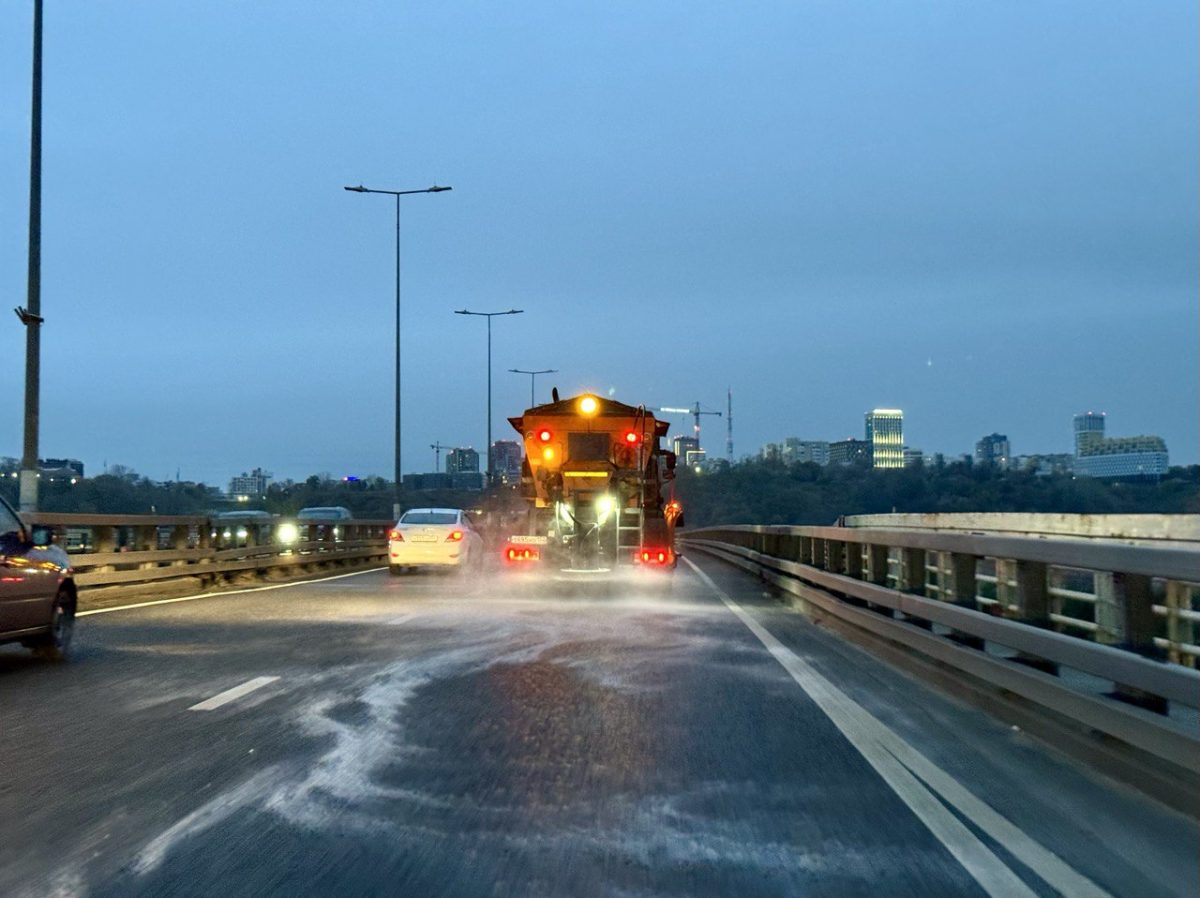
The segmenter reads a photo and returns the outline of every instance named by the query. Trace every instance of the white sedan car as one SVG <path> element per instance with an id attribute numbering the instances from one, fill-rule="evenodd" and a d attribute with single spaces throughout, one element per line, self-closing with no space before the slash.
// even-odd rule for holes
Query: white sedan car
<path id="1" fill-rule="evenodd" d="M 388 561 L 390 573 L 397 575 L 415 567 L 434 566 L 456 566 L 463 569 L 482 562 L 484 551 L 482 539 L 470 522 L 466 513 L 460 509 L 442 508 L 420 508 L 407 510 L 389 533 Z"/>

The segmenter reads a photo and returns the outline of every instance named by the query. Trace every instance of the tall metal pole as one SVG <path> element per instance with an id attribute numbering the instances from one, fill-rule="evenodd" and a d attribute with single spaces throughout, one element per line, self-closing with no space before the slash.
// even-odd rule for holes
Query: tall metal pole
<path id="1" fill-rule="evenodd" d="M 396 246 L 395 261 L 395 327 L 396 335 L 395 358 L 395 442 L 394 465 L 394 499 L 393 516 L 398 519 L 401 507 L 402 479 L 401 358 L 401 305 L 400 282 L 400 196 L 424 193 L 437 193 L 453 190 L 448 186 L 434 186 L 424 189 L 395 191 L 391 190 L 366 188 L 361 185 L 343 187 L 346 191 L 360 193 L 369 193 L 390 195 L 395 198 L 396 210 L 395 242 Z"/>
<path id="2" fill-rule="evenodd" d="M 26 328 L 26 365 L 23 457 L 19 483 L 19 505 L 22 512 L 36 512 L 38 501 L 38 446 L 40 411 L 40 327 L 42 322 L 40 300 L 41 185 L 42 78 L 42 0 L 34 0 L 34 27 L 30 182 L 27 307 L 17 313 Z"/>
<path id="3" fill-rule="evenodd" d="M 493 484 L 492 445 L 492 369 L 491 332 L 492 316 L 488 315 L 487 320 L 487 434 L 486 451 L 487 455 L 486 472 L 486 481 L 489 487 Z"/>
<path id="4" fill-rule="evenodd" d="M 492 427 L 492 364 L 491 341 L 491 320 L 494 316 L 523 314 L 523 310 L 510 309 L 506 311 L 492 312 L 478 312 L 466 310 L 456 310 L 455 314 L 483 317 L 487 318 L 487 444 L 486 448 L 487 456 L 487 484 L 491 487 L 493 474 L 492 469 L 491 445 Z"/>
<path id="5" fill-rule="evenodd" d="M 395 198 L 396 224 L 395 242 L 396 246 L 395 261 L 395 329 L 396 333 L 395 346 L 395 426 L 394 491 L 393 518 L 398 520 L 401 512 L 402 498 L 402 434 L 401 367 L 401 303 L 400 280 L 400 194 L 396 193 Z"/>
<path id="6" fill-rule="evenodd" d="M 726 450 L 727 460 L 731 465 L 734 459 L 733 438 L 732 390 L 730 386 L 727 390 L 727 433 Z"/>

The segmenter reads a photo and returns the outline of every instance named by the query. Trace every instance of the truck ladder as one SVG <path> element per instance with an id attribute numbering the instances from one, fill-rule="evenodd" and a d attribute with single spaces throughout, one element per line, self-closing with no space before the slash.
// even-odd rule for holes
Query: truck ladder
<path id="1" fill-rule="evenodd" d="M 616 531 L 617 535 L 617 555 L 619 560 L 628 560 L 629 554 L 643 545 L 645 520 L 644 509 L 640 504 L 635 508 L 622 508 L 618 510 Z M 631 535 L 635 535 L 636 542 L 630 542 Z"/>

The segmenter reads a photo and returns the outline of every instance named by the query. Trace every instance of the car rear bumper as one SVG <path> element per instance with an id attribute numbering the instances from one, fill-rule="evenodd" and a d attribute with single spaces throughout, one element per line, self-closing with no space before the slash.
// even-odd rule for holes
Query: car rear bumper
<path id="1" fill-rule="evenodd" d="M 389 544 L 388 563 L 393 566 L 415 566 L 438 565 L 452 566 L 461 564 L 465 551 L 464 547 L 459 544 L 407 542 L 403 544 Z"/>

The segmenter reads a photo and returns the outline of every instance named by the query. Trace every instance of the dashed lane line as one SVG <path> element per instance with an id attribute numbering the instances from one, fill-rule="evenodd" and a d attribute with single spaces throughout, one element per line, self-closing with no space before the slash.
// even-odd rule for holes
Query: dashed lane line
<path id="1" fill-rule="evenodd" d="M 381 567 L 346 573 L 310 580 L 303 580 L 244 589 L 204 593 L 181 597 L 171 598 L 89 610 L 76 613 L 76 618 L 80 617 L 175 603 L 188 602 L 203 599 L 218 598 L 249 593 L 262 592 L 326 582 L 377 572 L 387 568 Z"/>
<path id="2" fill-rule="evenodd" d="M 954 779 L 792 652 L 734 601 L 690 559 L 684 558 L 693 571 L 755 636 L 892 789 L 990 896 L 1019 896 L 1031 898 L 1036 894 L 945 805 L 951 806 L 1062 895 L 1086 898 L 1113 898 L 1107 892 L 1029 836 Z"/>
<path id="3" fill-rule="evenodd" d="M 189 707 L 189 711 L 212 711 L 280 679 L 280 676 L 260 676 L 213 696 L 208 699 Z"/>

